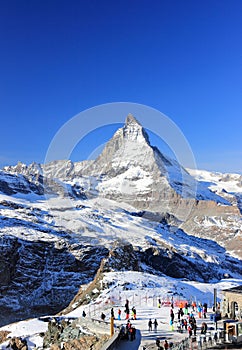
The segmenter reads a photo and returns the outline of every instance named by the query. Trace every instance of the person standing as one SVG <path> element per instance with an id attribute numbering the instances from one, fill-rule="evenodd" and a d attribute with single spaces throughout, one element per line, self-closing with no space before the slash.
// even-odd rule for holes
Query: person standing
<path id="1" fill-rule="evenodd" d="M 196 320 L 193 325 L 193 328 L 194 336 L 196 336 L 197 327 Z"/>
<path id="2" fill-rule="evenodd" d="M 190 324 L 188 327 L 188 329 L 189 339 L 192 335 L 192 328 Z"/>
<path id="3" fill-rule="evenodd" d="M 156 345 L 158 348 L 159 350 L 160 348 L 160 340 L 158 339 L 156 339 Z"/>
<path id="4" fill-rule="evenodd" d="M 129 307 L 129 301 L 127 298 L 125 305 L 125 309 L 126 317 L 127 321 L 129 318 L 129 312 L 130 314 Z"/>
<path id="5" fill-rule="evenodd" d="M 201 334 L 204 334 L 205 335 L 207 331 L 207 326 L 206 322 L 203 322 L 201 326 Z"/>
<path id="6" fill-rule="evenodd" d="M 170 312 L 170 316 L 173 323 L 174 322 L 174 318 L 175 316 L 172 308 L 171 308 Z"/>
<path id="7" fill-rule="evenodd" d="M 128 320 L 130 315 L 129 316 L 130 313 L 129 308 L 126 308 L 126 312 L 125 310 L 126 314 L 126 320 Z"/>
<path id="8" fill-rule="evenodd" d="M 164 348 L 165 350 L 169 348 L 169 345 L 166 339 L 164 342 Z"/>
<path id="9" fill-rule="evenodd" d="M 154 331 L 157 332 L 157 328 L 158 324 L 157 319 L 155 319 L 153 325 L 154 323 Z"/>
<path id="10" fill-rule="evenodd" d="M 202 310 L 203 318 L 206 318 L 206 309 L 203 305 Z"/>
<path id="11" fill-rule="evenodd" d="M 184 308 L 184 314 L 187 315 L 188 315 L 188 304 L 186 301 Z"/>
<path id="12" fill-rule="evenodd" d="M 203 317 L 201 316 L 202 312 L 202 308 L 200 303 L 197 308 L 198 316 L 199 318 Z"/>
<path id="13" fill-rule="evenodd" d="M 152 331 L 152 321 L 153 320 L 149 319 L 148 324 L 148 330 L 151 331 Z"/>
<path id="14" fill-rule="evenodd" d="M 187 332 L 187 324 L 188 326 L 187 321 L 185 318 L 184 323 L 184 327 Z"/>
<path id="15" fill-rule="evenodd" d="M 132 310 L 132 317 L 135 321 L 136 319 L 136 309 L 133 305 Z"/>
<path id="16" fill-rule="evenodd" d="M 121 309 L 118 309 L 118 320 L 121 320 Z"/>
<path id="17" fill-rule="evenodd" d="M 136 330 L 134 326 L 131 326 L 130 330 L 129 328 L 130 334 L 130 339 L 132 342 L 135 338 Z"/>
<path id="18" fill-rule="evenodd" d="M 192 303 L 192 311 L 195 312 L 196 310 L 196 303 L 194 300 Z"/>
<path id="19" fill-rule="evenodd" d="M 172 295 L 171 300 L 171 307 L 173 310 L 174 306 L 174 300 Z"/>

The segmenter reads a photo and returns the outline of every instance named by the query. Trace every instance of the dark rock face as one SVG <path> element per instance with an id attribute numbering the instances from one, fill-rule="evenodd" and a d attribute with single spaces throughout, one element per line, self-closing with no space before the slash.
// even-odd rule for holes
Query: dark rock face
<path id="1" fill-rule="evenodd" d="M 21 240 L 10 236 L 5 236 L 0 245 L 1 256 L 0 261 L 0 289 L 1 293 L 0 302 L 0 311 L 5 305 L 9 305 L 8 316 L 8 320 L 15 321 L 23 317 L 37 316 L 60 311 L 67 306 L 77 292 L 81 284 L 87 283 L 94 277 L 96 272 L 103 257 L 107 255 L 108 251 L 102 247 L 95 247 L 80 244 L 73 247 L 63 241 L 58 243 L 45 242 L 41 241 L 33 242 Z M 6 319 L 4 313 L 0 312 L 0 324 L 4 326 Z"/>
<path id="2" fill-rule="evenodd" d="M 2 171 L 0 171 L 0 192 L 1 192 L 8 195 L 12 195 L 18 193 L 27 194 L 32 192 L 38 195 L 43 195 L 44 193 L 43 181 L 43 177 L 39 176 L 36 180 L 37 181 L 30 181 L 23 175 L 14 174 L 6 173 Z"/>
<path id="3" fill-rule="evenodd" d="M 191 256 L 190 256 L 180 252 L 179 253 L 172 248 L 162 247 L 151 247 L 139 254 L 140 260 L 159 273 L 165 274 L 174 278 L 179 278 L 204 282 L 208 282 L 212 280 L 219 280 L 225 277 L 226 271 L 230 271 L 235 274 L 241 275 L 242 271 L 240 260 L 226 255 L 224 249 L 224 259 L 218 265 L 218 262 L 207 262 L 200 256 L 195 254 L 191 260 Z M 206 240 L 208 245 L 217 245 L 212 241 Z M 224 248 L 218 246 L 217 250 Z M 219 269 L 218 266 L 222 266 Z"/>
<path id="4" fill-rule="evenodd" d="M 140 261 L 136 251 L 134 249 L 132 245 L 127 243 L 125 244 L 120 242 L 116 242 L 113 247 L 110 251 L 108 257 L 105 259 L 104 264 L 103 271 L 110 271 L 114 270 L 121 271 L 140 271 Z"/>
<path id="5" fill-rule="evenodd" d="M 40 196 L 47 195 L 58 195 L 64 197 L 69 197 L 73 198 L 86 199 L 86 196 L 82 188 L 75 184 L 72 186 L 68 185 L 57 179 L 45 177 L 41 174 L 33 174 L 27 172 L 28 167 L 25 172 L 27 174 L 22 175 L 15 173 L 16 169 L 12 173 L 0 172 L 0 192 L 9 195 L 13 195 L 18 193 L 23 194 L 28 194 L 33 193 Z"/>
<path id="6" fill-rule="evenodd" d="M 120 242 L 115 242 L 113 248 L 109 251 L 109 255 L 103 261 L 103 272 L 110 271 L 147 271 L 147 269 L 152 273 L 163 274 L 175 278 L 193 280 L 204 282 L 208 282 L 211 280 L 219 280 L 224 278 L 226 271 L 231 271 L 236 274 L 242 275 L 241 262 L 237 259 L 227 256 L 224 249 L 213 242 L 206 239 L 207 245 L 214 246 L 215 251 L 218 250 L 224 250 L 223 262 L 221 260 L 222 268 L 218 269 L 218 262 L 205 262 L 204 257 L 194 254 L 193 258 L 188 254 L 176 251 L 172 246 L 152 246 L 143 250 L 137 250 L 130 244 L 124 244 Z M 195 240 L 199 240 L 198 238 L 194 238 Z"/>
<path id="7" fill-rule="evenodd" d="M 174 278 L 186 278 L 191 280 L 194 279 L 201 281 L 205 281 L 205 277 L 203 273 L 199 269 L 199 267 L 186 259 L 175 252 L 160 249 L 148 248 L 141 257 L 141 260 L 153 268 L 158 272 L 165 274 Z M 210 272 L 212 276 L 215 271 L 212 270 Z"/>
<path id="8" fill-rule="evenodd" d="M 19 250 L 20 245 L 17 239 L 13 237 L 14 238 L 11 238 L 6 236 L 2 238 L 0 248 L 0 289 L 5 289 L 11 282 L 16 273 L 16 270 L 17 262 L 19 259 L 19 253 L 18 248 Z"/>

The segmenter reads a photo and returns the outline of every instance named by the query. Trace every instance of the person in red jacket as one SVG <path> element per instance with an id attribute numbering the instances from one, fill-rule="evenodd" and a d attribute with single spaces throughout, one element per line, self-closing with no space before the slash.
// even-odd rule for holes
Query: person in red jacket
<path id="1" fill-rule="evenodd" d="M 118 309 L 118 320 L 121 320 L 121 309 Z"/>

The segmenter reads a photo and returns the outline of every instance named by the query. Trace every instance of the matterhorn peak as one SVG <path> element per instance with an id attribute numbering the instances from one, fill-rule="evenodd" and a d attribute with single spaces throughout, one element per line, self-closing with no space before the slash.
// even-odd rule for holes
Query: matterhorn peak
<path id="1" fill-rule="evenodd" d="M 141 125 L 135 117 L 134 117 L 130 112 L 126 118 L 125 125 L 136 124 L 140 126 L 141 126 Z"/>
<path id="2" fill-rule="evenodd" d="M 146 144 L 150 145 L 148 135 L 142 126 L 132 114 L 128 114 L 127 118 L 126 119 L 124 127 L 123 128 L 122 127 L 124 140 L 128 140 L 130 141 L 142 143 L 148 143 Z"/>
<path id="3" fill-rule="evenodd" d="M 122 173 L 123 174 L 129 169 L 136 169 L 135 172 L 139 171 L 140 168 L 149 173 L 153 173 L 155 168 L 158 172 L 162 167 L 162 174 L 165 167 L 161 166 L 162 160 L 158 166 L 154 148 L 150 144 L 148 135 L 145 130 L 132 114 L 128 114 L 124 126 L 116 131 L 116 132 L 106 145 L 102 152 L 96 160 L 89 167 L 85 169 L 86 173 L 95 176 L 98 174 L 103 174 L 111 176 L 115 176 Z"/>

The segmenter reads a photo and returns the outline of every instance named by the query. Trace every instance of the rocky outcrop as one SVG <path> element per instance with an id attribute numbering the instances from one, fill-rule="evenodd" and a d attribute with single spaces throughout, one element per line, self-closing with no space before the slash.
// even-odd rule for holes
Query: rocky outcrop
<path id="1" fill-rule="evenodd" d="M 113 247 L 109 252 L 109 253 L 108 257 L 104 259 L 103 266 L 103 272 L 108 271 L 140 271 L 140 262 L 137 253 L 132 245 L 127 243 L 125 244 L 122 242 L 116 241 L 118 242 L 115 242 Z"/>
<path id="2" fill-rule="evenodd" d="M 43 178 L 41 175 L 37 177 L 39 178 L 29 180 L 27 177 L 21 174 L 13 174 L 2 171 L 0 171 L 0 192 L 1 192 L 8 195 L 12 195 L 17 193 L 24 194 L 34 193 L 38 195 L 43 195 L 44 193 Z"/>
<path id="3" fill-rule="evenodd" d="M 11 314 L 11 321 L 18 320 L 23 317 L 37 316 L 49 313 L 55 313 L 59 311 L 69 304 L 81 285 L 89 282 L 94 276 L 103 258 L 108 252 L 105 248 L 96 246 L 77 244 L 72 244 L 64 239 L 52 243 L 43 241 L 27 241 L 5 236 L 0 245 L 1 256 L 0 261 L 0 289 L 1 293 L 0 302 L 0 311 L 8 304 L 8 322 Z M 2 326 L 6 320 L 5 314 L 1 312 L 0 323 Z"/>
<path id="4" fill-rule="evenodd" d="M 67 320 L 56 317 L 51 319 L 48 323 L 48 329 L 45 333 L 43 339 L 43 349 L 61 350 L 63 347 L 68 350 L 75 349 L 79 350 L 90 349 L 96 350 L 101 349 L 102 345 L 109 339 L 108 329 L 106 334 L 100 334 L 96 332 L 90 331 L 83 321 L 79 319 L 73 320 Z M 82 329 L 81 324 L 84 323 L 85 333 Z"/>
<path id="5" fill-rule="evenodd" d="M 61 176 L 62 174 L 65 178 L 69 175 L 71 180 L 71 171 L 75 167 L 71 161 L 72 166 L 70 166 L 71 169 L 65 171 L 58 168 L 59 162 L 54 162 L 49 165 L 50 170 L 45 173 L 45 167 L 35 163 L 33 163 L 28 166 L 21 163 L 14 167 L 5 167 L 4 171 L 0 171 L 0 192 L 7 195 L 22 194 L 35 194 L 41 196 L 46 195 L 47 197 L 51 195 L 81 199 L 85 199 L 86 197 L 82 187 L 76 184 L 72 186 L 64 182 L 57 177 L 52 177 L 51 175 Z M 47 170 L 48 166 L 46 166 Z"/>

